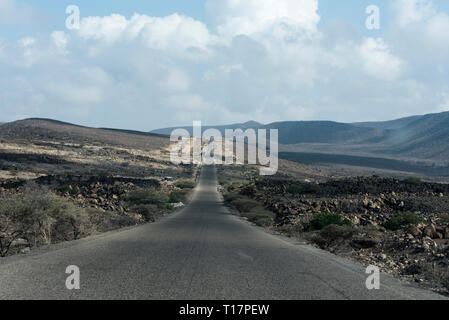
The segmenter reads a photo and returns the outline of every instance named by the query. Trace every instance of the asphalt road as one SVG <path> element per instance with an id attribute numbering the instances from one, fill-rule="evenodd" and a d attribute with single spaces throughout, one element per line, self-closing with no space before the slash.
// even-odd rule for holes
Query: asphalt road
<path id="1" fill-rule="evenodd" d="M 0 259 L 0 299 L 246 299 L 438 299 L 443 297 L 412 287 L 387 276 L 381 275 L 381 289 L 369 291 L 364 284 L 368 275 L 361 266 L 305 245 L 298 244 L 268 233 L 230 214 L 222 204 L 217 188 L 215 167 L 204 167 L 191 204 L 181 211 L 155 223 L 37 250 L 30 254 Z M 80 268 L 80 290 L 66 290 L 66 268 L 71 264 Z"/>

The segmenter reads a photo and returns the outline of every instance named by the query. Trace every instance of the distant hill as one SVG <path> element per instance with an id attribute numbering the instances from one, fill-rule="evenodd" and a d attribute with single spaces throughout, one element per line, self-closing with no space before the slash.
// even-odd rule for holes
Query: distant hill
<path id="1" fill-rule="evenodd" d="M 408 117 L 390 121 L 353 123 L 341 123 L 329 121 L 298 121 L 278 122 L 265 125 L 255 122 L 250 122 L 242 124 L 234 124 L 227 126 L 203 127 L 203 130 L 210 128 L 216 128 L 223 132 L 227 129 L 246 128 L 260 129 L 279 129 L 279 143 L 285 146 L 289 152 L 299 151 L 304 152 L 308 151 L 313 152 L 377 156 L 396 158 L 408 158 L 441 161 L 449 161 L 449 112 L 442 113 Z M 152 131 L 155 133 L 170 134 L 174 128 L 169 128 Z M 191 132 L 191 128 L 187 127 L 185 129 Z"/>
<path id="2" fill-rule="evenodd" d="M 348 128 L 342 136 L 338 130 L 331 129 L 334 133 L 322 138 L 318 143 L 330 144 L 330 146 L 325 146 L 323 150 L 339 146 L 350 145 L 353 152 L 359 148 L 363 153 L 378 156 L 384 156 L 430 160 L 449 161 L 449 111 L 444 113 L 432 114 L 410 117 L 384 122 L 373 122 L 350 124 L 353 129 Z M 297 136 L 294 138 L 290 138 L 287 142 L 285 139 L 279 143 L 293 144 L 308 142 Z M 319 124 L 311 125 L 310 132 L 314 132 L 318 133 L 326 128 Z"/>
<path id="3" fill-rule="evenodd" d="M 265 125 L 254 121 L 238 124 L 215 126 L 204 126 L 202 131 L 212 128 L 219 129 L 223 134 L 225 129 L 278 129 L 281 152 L 302 152 L 334 154 L 432 161 L 443 163 L 449 163 L 449 112 L 422 115 L 381 122 L 343 123 L 327 121 L 298 121 L 278 122 Z M 168 137 L 175 128 L 168 128 L 156 130 L 150 133 L 137 131 L 101 128 L 90 128 L 50 119 L 29 119 L 18 121 L 0 124 L 0 139 L 34 141 L 52 140 L 76 143 L 84 143 L 103 144 L 153 149 L 169 145 Z M 188 131 L 192 134 L 192 127 L 183 127 Z"/>
<path id="4" fill-rule="evenodd" d="M 208 129 L 217 129 L 224 135 L 225 129 L 240 129 L 244 130 L 249 129 L 279 129 L 279 143 L 284 144 L 311 143 L 327 143 L 358 142 L 376 137 L 383 137 L 384 131 L 379 129 L 362 127 L 356 126 L 351 124 L 347 124 L 328 121 L 313 121 L 279 122 L 273 123 L 268 125 L 264 125 L 254 121 L 250 121 L 242 124 L 237 124 L 214 126 L 203 126 L 202 129 L 203 132 Z M 186 129 L 192 136 L 192 127 L 186 127 L 174 128 L 175 127 L 155 130 L 150 133 L 170 135 L 173 130 L 178 129 Z"/>
<path id="5" fill-rule="evenodd" d="M 381 129 L 388 129 L 392 130 L 401 128 L 419 119 L 424 116 L 412 116 L 410 117 L 402 118 L 394 120 L 389 121 L 369 122 L 352 123 L 352 125 L 360 127 L 376 128 Z"/>
<path id="6" fill-rule="evenodd" d="M 0 138 L 6 140 L 45 141 L 49 140 L 69 143 L 105 145 L 112 145 L 128 147 L 136 147 L 150 150 L 163 147 L 169 144 L 167 137 L 143 132 L 114 129 L 103 129 L 91 128 L 72 124 L 50 119 L 38 119 L 35 118 L 6 123 L 0 126 Z"/>
<path id="7" fill-rule="evenodd" d="M 326 121 L 303 121 L 299 122 L 280 122 L 274 123 L 264 126 L 265 129 L 279 129 L 279 143 L 288 145 L 302 143 L 336 143 L 340 144 L 361 143 L 371 139 L 377 139 L 384 138 L 385 131 L 374 128 L 367 128 L 359 127 L 349 124 Z"/>
<path id="8" fill-rule="evenodd" d="M 209 129 L 218 129 L 224 135 L 225 128 L 226 129 L 233 129 L 231 130 L 240 129 L 245 130 L 249 128 L 253 128 L 254 129 L 258 128 L 263 127 L 263 125 L 257 122 L 253 121 L 250 121 L 245 123 L 239 124 L 224 125 L 212 126 L 202 126 L 202 130 L 203 132 Z M 191 135 L 193 135 L 193 131 L 192 126 L 187 126 L 183 127 L 177 127 L 158 129 L 150 132 L 153 134 L 170 135 L 176 129 L 183 129 L 187 130 L 190 134 Z"/>
<path id="9" fill-rule="evenodd" d="M 391 154 L 396 154 L 404 156 L 411 156 L 426 159 L 432 159 L 449 160 L 449 111 L 444 113 L 432 114 L 417 117 L 403 126 L 392 131 L 387 138 L 382 141 L 387 146 L 386 151 Z"/>

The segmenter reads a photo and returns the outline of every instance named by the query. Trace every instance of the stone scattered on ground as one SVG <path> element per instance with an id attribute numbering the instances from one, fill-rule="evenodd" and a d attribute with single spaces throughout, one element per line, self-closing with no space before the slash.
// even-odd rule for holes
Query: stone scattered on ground
<path id="1" fill-rule="evenodd" d="M 270 228 L 287 235 L 300 237 L 323 249 L 358 261 L 365 265 L 376 265 L 384 272 L 412 281 L 441 293 L 449 294 L 449 185 L 443 184 L 421 182 L 417 183 L 407 182 L 392 178 L 370 177 L 358 177 L 317 182 L 310 179 L 299 180 L 283 177 L 269 177 L 261 178 L 255 175 L 240 181 L 227 179 L 227 191 L 239 194 L 256 201 L 276 215 Z M 308 227 L 311 220 L 319 213 L 337 214 L 350 221 L 352 226 L 350 234 L 343 228 L 330 228 L 320 231 L 309 231 Z M 402 225 L 396 230 L 385 228 L 395 215 L 408 212 L 420 222 Z M 219 171 L 219 178 L 225 181 L 226 169 L 222 167 Z"/>

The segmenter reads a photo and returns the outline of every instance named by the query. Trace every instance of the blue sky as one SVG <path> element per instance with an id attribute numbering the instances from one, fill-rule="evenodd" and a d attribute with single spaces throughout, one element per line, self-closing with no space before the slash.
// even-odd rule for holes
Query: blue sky
<path id="1" fill-rule="evenodd" d="M 204 0 L 191 0 L 187 1 L 183 0 L 131 0 L 127 1 L 119 0 L 97 1 L 87 0 L 40 0 L 36 6 L 36 1 L 18 0 L 18 4 L 32 4 L 42 15 L 41 25 L 36 30 L 46 31 L 64 28 L 65 13 L 65 8 L 69 5 L 78 5 L 82 11 L 82 15 L 89 16 L 104 16 L 113 13 L 118 13 L 128 17 L 136 12 L 153 16 L 165 16 L 176 12 L 180 14 L 189 16 L 201 21 L 207 23 L 208 21 Z M 319 3 L 319 12 L 322 18 L 321 23 L 325 26 L 331 21 L 339 19 L 343 20 L 366 34 L 367 30 L 363 27 L 366 17 L 364 13 L 366 7 L 370 5 L 378 5 L 382 11 L 382 27 L 388 27 L 390 18 L 389 15 L 390 0 L 347 0 L 343 1 L 329 0 L 321 0 Z M 20 32 L 15 28 L 7 28 L 4 26 L 0 31 L 3 37 L 17 36 L 21 32 L 27 31 L 27 34 L 36 32 L 26 26 Z M 449 12 L 449 2 L 444 0 L 433 0 L 435 6 L 441 10 Z M 35 24 L 32 29 L 36 29 Z"/>
<path id="2" fill-rule="evenodd" d="M 6 25 L 3 26 L 0 31 L 3 37 L 17 37 L 18 35 L 31 34 L 64 28 L 65 18 L 65 8 L 69 5 L 76 5 L 80 7 L 82 16 L 104 16 L 116 13 L 129 17 L 136 12 L 153 16 L 164 16 L 176 13 L 192 17 L 203 22 L 208 23 L 208 19 L 204 0 L 132 0 L 128 1 L 118 0 L 98 1 L 86 0 L 39 0 L 38 6 L 34 1 L 19 0 L 18 4 L 31 4 L 40 12 L 39 27 L 34 24 L 11 28 Z M 337 19 L 343 20 L 363 32 L 367 31 L 364 27 L 366 16 L 364 12 L 366 7 L 373 4 L 378 5 L 383 12 L 382 23 L 386 27 L 388 24 L 388 8 L 389 4 L 388 0 L 347 0 L 343 1 L 327 0 L 322 0 L 319 4 L 319 9 L 322 19 L 321 23 L 325 26 L 330 22 Z M 446 1 L 440 0 L 442 6 L 449 7 Z"/>
<path id="3" fill-rule="evenodd" d="M 10 121 L 27 117 L 46 117 L 88 125 L 148 130 L 164 126 L 185 125 L 196 119 L 211 124 L 256 120 L 264 123 L 285 120 L 332 120 L 345 122 L 390 119 L 404 116 L 449 110 L 449 2 L 441 0 L 169 0 L 162 1 L 82 0 L 0 0 L 0 121 Z M 78 5 L 81 11 L 81 27 L 78 31 L 65 29 L 66 5 Z M 376 4 L 380 9 L 381 30 L 365 29 L 365 8 Z"/>

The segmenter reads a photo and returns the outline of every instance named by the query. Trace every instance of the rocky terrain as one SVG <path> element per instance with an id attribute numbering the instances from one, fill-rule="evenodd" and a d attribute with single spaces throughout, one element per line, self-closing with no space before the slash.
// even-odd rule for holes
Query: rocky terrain
<path id="1" fill-rule="evenodd" d="M 299 237 L 321 248 L 358 261 L 366 265 L 376 265 L 383 271 L 418 283 L 439 292 L 449 294 L 449 185 L 423 182 L 415 178 L 403 180 L 375 176 L 338 179 L 317 180 L 312 178 L 297 179 L 282 175 L 262 178 L 256 175 L 240 180 L 229 178 L 229 169 L 223 167 L 218 171 L 225 199 L 245 217 L 252 221 L 289 236 Z M 260 219 L 254 217 L 260 211 L 264 218 Z M 266 211 L 273 212 L 272 218 L 268 219 Z M 264 210 L 251 208 L 261 206 Z"/>
<path id="2" fill-rule="evenodd" d="M 192 165 L 173 166 L 169 159 L 169 143 L 167 138 L 157 135 L 130 131 L 89 128 L 41 119 L 33 119 L 1 125 L 0 131 L 0 256 L 26 252 L 37 246 L 76 239 L 100 232 L 153 221 L 187 202 L 189 193 L 195 183 L 199 168 Z M 264 227 L 305 240 L 321 248 L 358 261 L 366 265 L 377 265 L 385 272 L 416 282 L 442 293 L 449 293 L 449 185 L 422 181 L 417 178 L 392 178 L 384 176 L 334 177 L 325 170 L 280 159 L 278 175 L 271 177 L 259 177 L 258 166 L 230 166 L 218 168 L 218 176 L 226 203 L 237 210 L 245 218 Z"/>
<path id="3" fill-rule="evenodd" d="M 174 166 L 169 159 L 169 142 L 167 137 L 130 131 L 87 128 L 50 120 L 32 119 L 1 125 L 0 133 L 0 255 L 13 254 L 19 252 L 26 252 L 36 246 L 73 239 L 126 226 L 154 221 L 159 217 L 171 212 L 188 201 L 188 195 L 193 186 L 199 168 L 190 165 Z"/>

